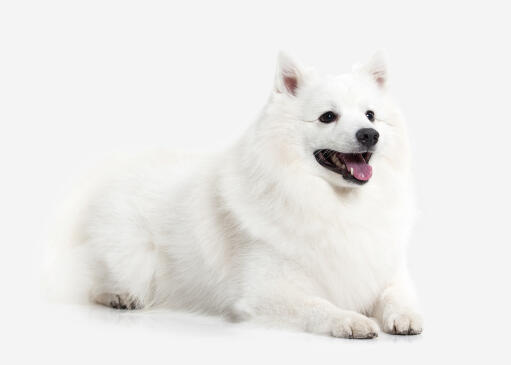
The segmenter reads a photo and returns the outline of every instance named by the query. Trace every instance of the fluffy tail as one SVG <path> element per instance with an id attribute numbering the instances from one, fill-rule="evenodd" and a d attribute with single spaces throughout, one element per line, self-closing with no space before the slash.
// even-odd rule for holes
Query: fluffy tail
<path id="1" fill-rule="evenodd" d="M 54 301 L 77 304 L 85 304 L 90 302 L 90 293 L 93 283 L 92 271 L 90 270 L 88 254 L 85 246 L 68 247 L 52 245 L 46 249 L 43 265 L 43 290 L 48 299 Z"/>
<path id="2" fill-rule="evenodd" d="M 80 218 L 86 205 L 87 190 L 81 185 L 81 189 L 77 190 L 60 208 L 56 216 L 54 228 L 45 249 L 42 266 L 42 286 L 45 296 L 52 301 L 83 304 L 90 301 L 90 293 L 94 280 L 94 271 L 91 266 L 93 262 L 90 250 L 79 238 L 84 236 L 80 232 Z"/>

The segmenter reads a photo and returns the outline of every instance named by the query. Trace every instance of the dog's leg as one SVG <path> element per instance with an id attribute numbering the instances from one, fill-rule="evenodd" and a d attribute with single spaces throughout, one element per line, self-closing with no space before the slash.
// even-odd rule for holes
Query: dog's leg
<path id="1" fill-rule="evenodd" d="M 373 316 L 379 321 L 384 332 L 391 334 L 402 335 L 416 335 L 421 333 L 423 328 L 423 322 L 422 317 L 415 309 L 415 301 L 413 293 L 408 282 L 406 274 L 404 274 L 385 288 L 374 305 Z"/>
<path id="2" fill-rule="evenodd" d="M 258 304 L 252 306 L 248 306 L 244 303 L 238 303 L 238 309 L 242 309 L 243 314 L 237 317 L 254 317 L 255 320 L 260 320 L 264 322 L 268 320 L 273 323 L 277 322 L 299 328 L 307 332 L 319 334 L 326 334 L 336 337 L 345 338 L 368 339 L 377 337 L 379 329 L 377 323 L 371 319 L 357 312 L 340 309 L 328 301 L 319 297 L 292 296 L 290 297 L 274 297 L 267 301 L 258 300 Z"/>

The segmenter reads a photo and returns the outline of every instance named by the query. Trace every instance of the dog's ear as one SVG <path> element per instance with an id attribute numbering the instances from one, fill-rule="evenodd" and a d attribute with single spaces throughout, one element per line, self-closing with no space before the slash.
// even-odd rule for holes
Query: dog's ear
<path id="1" fill-rule="evenodd" d="M 280 51 L 278 57 L 277 68 L 275 84 L 275 91 L 279 93 L 286 93 L 290 95 L 295 96 L 298 89 L 302 86 L 303 80 L 303 72 L 302 68 L 299 63 L 294 60 L 288 55 Z"/>
<path id="2" fill-rule="evenodd" d="M 360 71 L 368 73 L 371 78 L 376 82 L 379 87 L 384 88 L 387 86 L 388 73 L 387 60 L 387 56 L 385 52 L 380 50 L 376 52 L 364 66 L 360 67 Z"/>

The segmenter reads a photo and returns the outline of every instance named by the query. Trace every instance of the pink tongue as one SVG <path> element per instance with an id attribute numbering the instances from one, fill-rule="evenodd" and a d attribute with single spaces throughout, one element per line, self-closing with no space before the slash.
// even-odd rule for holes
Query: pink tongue
<path id="1" fill-rule="evenodd" d="M 339 153 L 339 157 L 346 166 L 348 171 L 349 172 L 353 171 L 352 174 L 357 180 L 366 181 L 370 179 L 372 175 L 372 167 L 366 163 L 364 159 L 361 154 L 343 154 Z"/>

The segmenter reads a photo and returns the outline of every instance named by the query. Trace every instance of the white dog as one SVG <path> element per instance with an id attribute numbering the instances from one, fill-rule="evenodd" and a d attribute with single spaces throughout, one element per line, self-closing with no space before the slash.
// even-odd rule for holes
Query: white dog
<path id="1" fill-rule="evenodd" d="M 422 330 L 422 319 L 417 312 L 405 265 L 404 248 L 414 211 L 410 183 L 409 147 L 403 118 L 386 93 L 387 73 L 384 57 L 378 53 L 366 65 L 355 67 L 349 75 L 327 76 L 301 66 L 287 56 L 280 54 L 273 93 L 260 117 L 232 147 L 221 153 L 197 159 L 186 155 L 171 159 L 151 159 L 117 168 L 88 194 L 58 252 L 59 267 L 70 270 L 53 272 L 53 287 L 94 302 L 121 309 L 138 309 L 156 306 L 221 315 L 234 320 L 261 320 L 293 326 L 309 332 L 348 338 L 372 338 L 378 335 L 378 320 L 384 332 L 396 334 L 419 334 Z"/>

